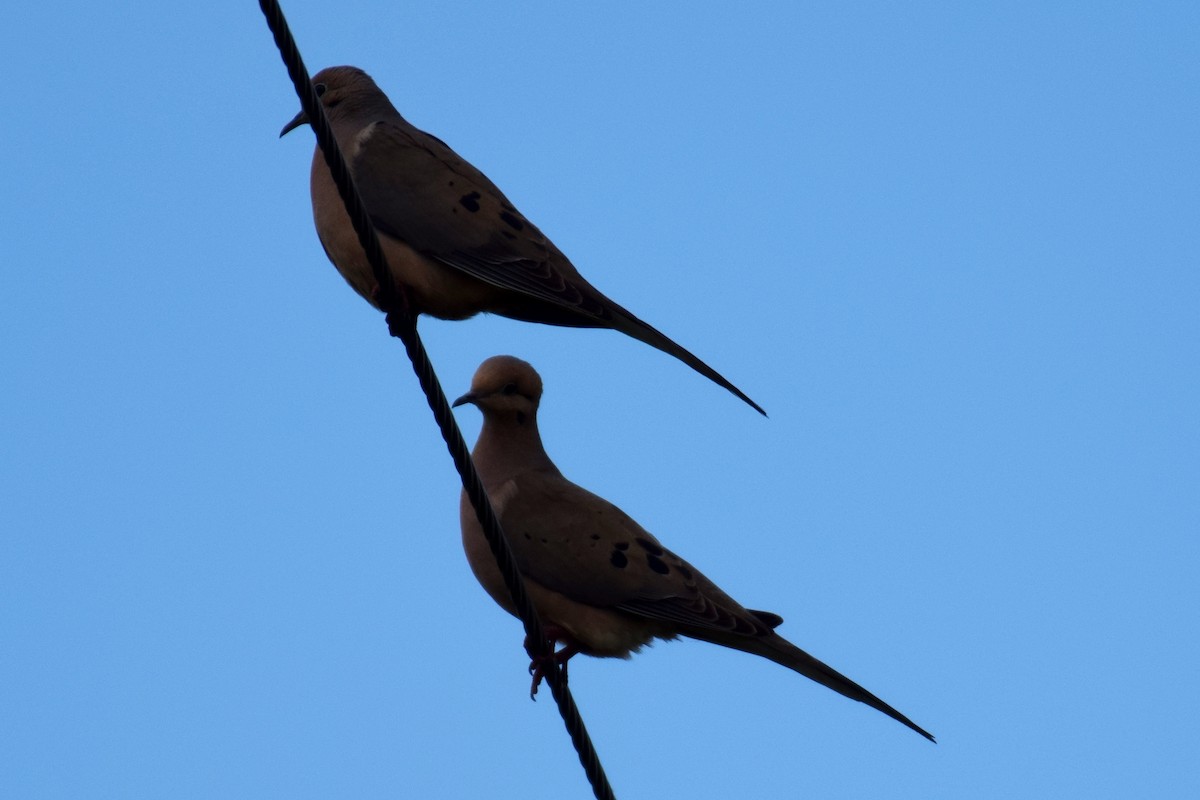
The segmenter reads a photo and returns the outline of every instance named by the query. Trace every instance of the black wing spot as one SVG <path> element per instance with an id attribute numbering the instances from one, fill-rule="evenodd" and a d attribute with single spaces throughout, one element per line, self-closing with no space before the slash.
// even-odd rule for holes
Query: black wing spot
<path id="1" fill-rule="evenodd" d="M 610 556 L 610 563 L 617 568 L 625 568 L 628 563 L 628 559 L 623 553 L 618 550 L 614 550 Z"/>
<path id="2" fill-rule="evenodd" d="M 670 567 L 658 557 L 648 553 L 646 557 L 648 566 L 655 572 L 662 575 L 667 575 L 670 571 Z"/>
<path id="3" fill-rule="evenodd" d="M 504 222 L 516 231 L 520 231 L 524 229 L 525 225 L 520 218 L 507 211 L 502 211 L 499 216 Z"/>
<path id="4" fill-rule="evenodd" d="M 664 552 L 663 548 L 648 539 L 638 538 L 635 541 L 649 553 L 655 556 L 662 556 Z"/>
<path id="5" fill-rule="evenodd" d="M 480 192 L 475 191 L 460 197 L 459 202 L 463 207 L 472 212 L 476 212 L 480 209 L 479 202 L 481 196 Z"/>
<path id="6" fill-rule="evenodd" d="M 594 540 L 598 540 L 602 537 L 598 534 L 593 534 L 589 537 Z"/>

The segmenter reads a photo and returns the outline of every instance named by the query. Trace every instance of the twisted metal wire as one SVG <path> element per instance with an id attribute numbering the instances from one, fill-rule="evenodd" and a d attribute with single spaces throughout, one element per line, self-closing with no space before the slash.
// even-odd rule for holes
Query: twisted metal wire
<path id="1" fill-rule="evenodd" d="M 280 6 L 277 0 L 258 0 L 301 103 L 370 264 L 379 290 L 376 300 L 387 313 L 391 334 L 401 339 L 487 539 L 525 629 L 531 656 L 546 664 L 545 677 L 597 800 L 616 799 L 566 682 L 564 671 L 552 661 L 553 649 L 538 618 L 497 517 L 469 455 L 469 451 L 416 328 L 416 317 L 411 313 L 405 289 L 394 283 L 374 227 L 354 184 Z"/>

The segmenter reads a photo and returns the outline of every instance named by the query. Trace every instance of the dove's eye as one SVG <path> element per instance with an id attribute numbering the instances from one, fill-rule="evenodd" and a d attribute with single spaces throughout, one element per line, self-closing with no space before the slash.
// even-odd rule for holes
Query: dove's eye
<path id="1" fill-rule="evenodd" d="M 502 387 L 501 392 L 505 395 L 513 395 L 517 393 L 518 389 L 516 384 L 511 382 Z"/>
<path id="2" fill-rule="evenodd" d="M 318 97 L 321 97 L 325 92 L 327 88 L 326 84 L 322 83 L 317 83 L 319 84 L 315 84 L 314 89 Z"/>

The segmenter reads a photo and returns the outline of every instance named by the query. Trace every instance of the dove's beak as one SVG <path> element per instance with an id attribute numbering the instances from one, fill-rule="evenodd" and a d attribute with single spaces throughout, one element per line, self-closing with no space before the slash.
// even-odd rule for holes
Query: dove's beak
<path id="1" fill-rule="evenodd" d="M 279 135 L 281 138 L 288 133 L 296 128 L 309 123 L 309 119 L 303 110 L 283 127 Z"/>
<path id="2" fill-rule="evenodd" d="M 455 400 L 452 404 L 452 409 L 467 404 L 474 404 L 479 399 L 479 395 L 473 392 L 468 392 Z"/>

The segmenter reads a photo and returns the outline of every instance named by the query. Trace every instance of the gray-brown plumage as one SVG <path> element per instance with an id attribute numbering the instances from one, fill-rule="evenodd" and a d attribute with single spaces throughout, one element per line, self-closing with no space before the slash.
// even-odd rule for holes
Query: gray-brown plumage
<path id="1" fill-rule="evenodd" d="M 440 140 L 410 125 L 365 72 L 351 66 L 322 69 L 313 79 L 337 141 L 377 231 L 393 277 L 408 287 L 414 312 L 457 321 L 485 311 L 520 320 L 564 326 L 612 328 L 674 356 L 765 414 L 764 410 L 707 364 L 594 288 L 540 230 L 524 217 L 489 179 Z M 312 160 L 311 191 L 316 228 L 327 255 L 351 286 L 375 305 L 376 283 L 319 147 Z M 282 129 L 280 136 L 309 121 L 302 111 Z"/>
<path id="2" fill-rule="evenodd" d="M 507 355 L 487 359 L 475 374 L 470 390 L 453 404 L 474 403 L 483 412 L 484 423 L 473 453 L 474 462 L 507 536 L 531 598 L 544 624 L 565 647 L 568 656 L 578 651 L 592 656 L 627 657 L 656 638 L 669 640 L 682 635 L 762 656 L 789 668 L 837 692 L 871 706 L 933 741 L 933 737 L 885 702 L 773 632 L 783 619 L 772 613 L 745 609 L 686 561 L 670 551 L 617 507 L 565 479 L 545 452 L 537 426 L 537 412 L 542 391 L 541 378 L 528 363 Z M 463 543 L 472 571 L 492 598 L 512 614 L 513 605 L 473 509 L 464 492 L 460 506 Z"/>

